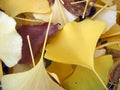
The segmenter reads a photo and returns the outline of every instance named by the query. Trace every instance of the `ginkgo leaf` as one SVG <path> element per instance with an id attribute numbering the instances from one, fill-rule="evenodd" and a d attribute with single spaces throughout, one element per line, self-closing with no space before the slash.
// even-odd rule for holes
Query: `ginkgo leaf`
<path id="1" fill-rule="evenodd" d="M 100 0 L 103 2 L 108 5 L 112 5 L 113 4 L 113 0 Z"/>
<path id="2" fill-rule="evenodd" d="M 15 20 L 12 18 L 8 16 L 4 13 L 1 11 L 0 12 L 0 59 L 9 67 L 11 67 L 18 63 L 19 59 L 20 61 L 21 55 L 22 43 L 22 39 L 18 33 L 17 32 L 15 28 L 16 24 Z"/>
<path id="3" fill-rule="evenodd" d="M 116 17 L 117 13 L 115 11 L 104 9 L 102 12 L 95 17 L 96 20 L 100 20 L 106 22 L 106 26 L 107 24 L 105 31 L 102 33 L 104 33 L 110 29 L 116 22 Z M 116 6 L 111 6 L 112 9 L 116 10 Z"/>
<path id="4" fill-rule="evenodd" d="M 70 75 L 72 74 L 73 70 L 72 65 L 59 63 L 55 62 L 51 62 L 53 63 L 47 68 L 48 71 L 56 74 L 59 78 L 60 82 L 61 82 Z"/>
<path id="5" fill-rule="evenodd" d="M 1 80 L 2 88 L 4 90 L 65 90 L 57 84 L 53 81 L 52 81 L 46 71 L 44 66 L 43 59 L 41 59 L 37 65 L 35 67 L 28 71 L 16 74 L 12 74 L 3 76 Z"/>
<path id="6" fill-rule="evenodd" d="M 2 9 L 8 14 L 14 17 L 15 16 L 21 13 L 29 12 L 42 13 L 50 13 L 51 9 L 50 11 L 50 8 L 48 0 L 35 0 L 37 1 L 31 0 L 18 0 L 16 3 L 16 0 L 0 0 L 0 8 Z"/>
<path id="7" fill-rule="evenodd" d="M 79 66 L 78 65 L 74 73 L 63 82 L 63 85 L 66 90 L 105 90 L 104 88 L 98 79 L 92 71 L 83 67 Z M 103 56 L 96 59 L 95 60 L 95 68 L 102 78 L 105 84 L 107 84 L 108 79 L 109 81 L 108 74 L 109 76 L 109 71 L 112 65 L 113 65 L 113 61 L 111 56 L 109 55 L 107 56 Z M 104 69 L 106 70 L 103 70 Z"/>
<path id="8" fill-rule="evenodd" d="M 63 30 L 59 32 L 53 40 L 48 44 L 46 48 L 46 52 L 45 57 L 49 59 L 54 61 L 59 62 L 70 64 L 75 64 L 90 68 L 93 68 L 94 66 L 93 58 L 96 45 L 98 39 L 105 28 L 105 23 L 100 21 L 94 21 L 87 19 L 83 21 L 78 23 L 76 22 L 71 22 L 66 25 L 63 29 Z"/>

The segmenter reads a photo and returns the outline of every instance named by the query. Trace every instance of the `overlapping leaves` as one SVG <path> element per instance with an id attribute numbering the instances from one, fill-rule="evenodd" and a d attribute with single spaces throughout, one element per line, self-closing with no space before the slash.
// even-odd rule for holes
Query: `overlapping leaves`
<path id="1" fill-rule="evenodd" d="M 93 77 L 97 83 L 101 81 L 101 80 L 98 74 L 100 73 L 100 70 L 97 75 L 95 68 L 100 68 L 102 65 L 94 68 L 94 53 L 96 45 L 97 42 L 100 36 L 104 30 L 105 28 L 105 23 L 98 21 L 94 21 L 87 19 L 83 21 L 78 23 L 77 22 L 73 22 L 69 23 L 64 27 L 62 31 L 61 31 L 57 34 L 56 38 L 55 38 L 47 45 L 45 57 L 51 60 L 58 62 L 70 64 L 75 64 L 80 65 L 79 68 L 84 68 L 81 70 L 82 69 L 78 69 L 79 72 L 80 70 L 82 74 L 84 70 L 86 72 L 83 74 L 84 78 L 88 78 L 87 77 L 85 73 L 90 72 L 95 72 L 92 74 L 96 74 L 92 76 L 90 77 Z M 73 90 L 73 89 L 71 84 L 69 88 L 66 89 L 70 89 Z M 95 76 L 96 75 L 98 76 L 99 80 L 95 79 Z M 105 86 L 103 83 L 103 82 L 106 78 L 106 76 L 102 74 L 105 77 L 103 81 L 102 82 L 103 85 Z M 111 68 L 109 67 L 108 67 L 107 71 Z M 81 77 L 78 77 L 83 79 L 82 75 Z M 77 75 L 80 76 L 80 74 Z M 72 80 L 74 80 L 73 77 Z M 80 88 L 79 86 L 78 88 Z M 86 71 L 87 70 L 89 71 Z M 74 74 L 73 75 L 74 77 Z M 91 83 L 92 85 L 92 82 Z M 91 85 L 90 86 L 91 88 Z"/>
<path id="2" fill-rule="evenodd" d="M 94 21 L 87 19 L 83 21 L 78 23 L 76 22 L 71 22 L 66 25 L 63 29 L 62 31 L 58 32 L 58 33 L 54 39 L 49 43 L 46 49 L 46 52 L 45 57 L 54 61 L 64 63 L 70 64 L 70 65 L 61 64 L 53 62 L 48 68 L 48 70 L 52 72 L 57 74 L 59 77 L 61 82 L 63 82 L 62 84 L 65 89 L 74 90 L 80 89 L 83 90 L 87 90 L 91 89 L 92 90 L 96 90 L 97 88 L 100 90 L 104 89 L 103 85 L 102 84 L 104 83 L 106 85 L 108 81 L 108 74 L 112 64 L 112 57 L 110 56 L 97 57 L 94 62 L 94 54 L 96 45 L 102 33 L 105 29 L 105 23 L 104 23 L 100 21 Z M 41 58 L 38 64 L 32 69 L 28 71 L 22 73 L 7 75 L 3 76 L 2 81 L 1 79 L 2 83 L 3 90 L 23 90 L 21 89 L 28 90 L 40 90 L 38 89 L 47 90 L 64 90 L 61 87 L 51 80 L 47 73 L 43 64 L 43 59 Z M 29 2 L 30 4 L 29 4 L 27 8 L 26 5 L 18 4 L 15 5 L 14 0 L 11 0 L 12 4 L 9 1 L 5 4 L 1 4 L 2 3 L 7 1 L 0 0 L 0 5 L 1 3 L 0 7 L 7 12 L 10 16 L 15 16 L 21 13 L 27 12 L 42 13 L 49 13 L 50 10 L 47 0 L 43 1 L 39 0 L 33 3 L 33 5 L 33 6 L 37 7 L 33 10 L 31 5 L 30 7 L 29 5 L 33 2 Z M 110 5 L 112 4 L 112 0 L 101 0 L 106 4 Z M 59 19 L 54 19 L 58 21 L 53 21 L 56 23 L 61 22 L 59 23 L 63 23 L 63 22 L 60 17 Z M 77 65 L 77 67 L 73 73 L 72 65 L 71 64 L 73 64 Z M 13 5 L 13 7 L 17 7 L 17 8 L 14 12 L 14 10 L 9 7 L 11 7 L 10 5 Z M 56 67 L 61 69 L 61 71 L 57 71 Z M 37 5 L 40 5 L 40 8 L 38 9 Z M 54 8 L 56 7 L 57 9 L 58 2 Z M 43 4 L 39 3 L 37 3 L 41 1 Z M 60 72 L 66 72 L 63 74 Z M 101 79 L 103 82 L 101 85 Z M 18 2 L 23 2 L 22 0 Z M 98 74 L 100 76 L 95 76 Z M 49 18 L 49 14 L 48 15 L 48 20 Z M 25 0 L 25 4 L 27 1 Z M 45 8 L 43 7 L 45 4 Z M 61 15 L 57 13 L 57 14 L 61 16 Z M 116 17 L 114 20 L 115 21 Z M 15 83 L 14 85 L 12 84 Z"/>
<path id="3" fill-rule="evenodd" d="M 63 85 L 66 90 L 97 90 L 95 89 L 100 90 L 104 90 L 104 88 L 94 73 L 90 70 L 86 68 L 80 66 L 76 66 L 78 67 L 76 68 L 74 73 L 69 77 L 65 80 L 64 79 Z M 106 56 L 99 57 L 95 59 L 95 68 L 96 70 L 99 74 L 102 79 L 107 86 L 108 79 L 109 71 L 109 70 L 113 64 L 113 61 L 111 56 L 110 55 L 106 55 Z"/>

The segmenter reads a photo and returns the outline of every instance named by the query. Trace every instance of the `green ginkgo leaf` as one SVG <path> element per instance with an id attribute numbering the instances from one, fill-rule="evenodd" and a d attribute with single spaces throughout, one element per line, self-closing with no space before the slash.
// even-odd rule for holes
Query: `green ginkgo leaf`
<path id="1" fill-rule="evenodd" d="M 104 90 L 104 88 L 97 77 L 96 76 L 93 71 L 90 70 L 86 68 L 79 66 L 78 65 L 74 73 L 69 77 L 65 80 L 64 79 L 63 85 L 66 90 Z M 111 55 L 107 55 L 105 56 L 99 57 L 95 59 L 95 68 L 96 70 L 99 74 L 102 79 L 107 86 L 107 83 L 109 79 L 108 77 L 110 69 L 113 64 L 112 56 Z"/>

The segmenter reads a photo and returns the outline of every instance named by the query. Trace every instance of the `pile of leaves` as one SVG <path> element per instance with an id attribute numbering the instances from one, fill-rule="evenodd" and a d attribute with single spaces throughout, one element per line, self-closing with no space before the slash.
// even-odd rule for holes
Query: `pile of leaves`
<path id="1" fill-rule="evenodd" d="M 0 0 L 0 62 L 0 77 L 1 83 L 0 88 L 3 90 L 120 90 L 120 0 L 38 0 L 34 1 L 32 0 L 20 0 L 16 2 L 15 0 Z"/>

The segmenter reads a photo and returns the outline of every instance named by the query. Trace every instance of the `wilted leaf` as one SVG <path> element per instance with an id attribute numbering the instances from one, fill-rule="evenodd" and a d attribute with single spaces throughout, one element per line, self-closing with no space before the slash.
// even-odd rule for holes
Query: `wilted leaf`
<path id="1" fill-rule="evenodd" d="M 94 67 L 93 58 L 96 45 L 98 39 L 103 31 L 105 27 L 105 23 L 98 21 L 94 21 L 87 19 L 83 21 L 78 23 L 77 22 L 73 22 L 69 23 L 64 27 L 62 31 L 60 31 L 56 37 L 47 45 L 45 57 L 51 60 L 58 62 L 66 63 L 71 64 L 75 64 L 90 68 L 92 68 Z M 87 58 L 86 56 L 87 54 Z"/>
<path id="2" fill-rule="evenodd" d="M 27 25 L 21 26 L 21 27 L 17 29 L 18 33 L 22 36 L 23 40 L 22 55 L 22 57 L 19 63 L 26 64 L 27 62 L 27 64 L 31 62 L 32 61 L 30 52 L 28 43 L 27 39 L 27 35 L 28 35 L 30 36 L 31 44 L 34 56 L 36 56 L 38 54 L 42 47 L 44 41 L 45 35 L 47 29 L 48 23 L 45 23 L 41 25 Z M 50 28 L 49 37 L 50 37 L 55 34 L 58 30 L 58 25 L 56 24 L 57 25 L 51 24 Z"/>
<path id="3" fill-rule="evenodd" d="M 8 14 L 14 17 L 15 16 L 21 13 L 29 12 L 40 13 L 50 13 L 50 8 L 48 0 L 35 0 L 37 1 L 31 0 L 17 0 L 19 1 L 13 0 L 0 0 L 0 8 L 2 9 Z"/>
<path id="4" fill-rule="evenodd" d="M 63 85 L 66 90 L 104 90 L 104 88 L 94 73 L 90 70 L 80 66 L 77 66 L 77 67 L 74 73 L 64 81 Z M 105 84 L 107 84 L 108 78 L 109 80 L 108 74 L 109 76 L 109 71 L 113 63 L 112 58 L 109 54 L 108 56 L 103 56 L 95 59 L 95 68 L 101 77 Z M 103 70 L 104 69 L 106 70 Z"/>
<path id="5" fill-rule="evenodd" d="M 63 80 L 69 76 L 71 73 L 72 75 L 73 70 L 72 65 L 59 63 L 55 62 L 51 62 L 53 63 L 47 68 L 48 71 L 56 74 L 59 78 L 62 83 L 63 81 Z"/>
<path id="6" fill-rule="evenodd" d="M 22 73 L 14 74 L 7 75 L 3 76 L 1 80 L 2 88 L 4 90 L 64 90 L 64 89 L 51 80 L 45 69 L 42 58 L 37 65 L 35 67 L 28 71 Z"/>
<path id="7" fill-rule="evenodd" d="M 11 67 L 18 63 L 19 59 L 20 61 L 21 55 L 22 43 L 22 39 L 18 33 L 17 32 L 15 28 L 16 24 L 15 20 L 12 18 L 8 16 L 4 13 L 0 11 L 0 57 L 3 62 L 9 67 Z"/>
<path id="8" fill-rule="evenodd" d="M 110 29 L 116 22 L 116 17 L 117 13 L 115 11 L 104 9 L 102 12 L 95 17 L 96 20 L 100 20 L 106 22 L 107 26 L 104 32 L 102 33 L 104 33 Z M 111 6 L 112 9 L 116 10 L 116 6 Z"/>

